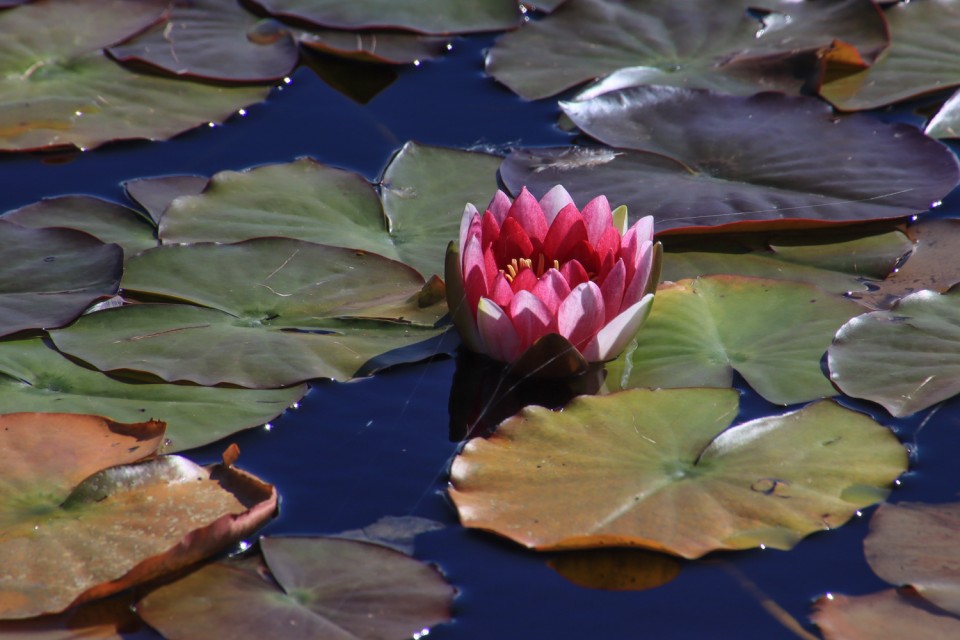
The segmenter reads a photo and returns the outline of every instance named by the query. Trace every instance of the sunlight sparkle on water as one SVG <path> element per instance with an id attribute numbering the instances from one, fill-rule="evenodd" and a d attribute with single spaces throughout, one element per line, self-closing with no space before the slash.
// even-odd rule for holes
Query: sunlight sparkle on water
<path id="1" fill-rule="evenodd" d="M 273 426 L 271 422 L 270 424 L 269 422 L 263 425 L 264 430 L 268 431 L 268 432 L 272 430 Z"/>
<path id="2" fill-rule="evenodd" d="M 412 636 L 413 640 L 418 640 L 429 635 L 430 631 L 430 630 L 426 628 L 424 629 L 423 629 L 419 632 L 415 632 Z"/>

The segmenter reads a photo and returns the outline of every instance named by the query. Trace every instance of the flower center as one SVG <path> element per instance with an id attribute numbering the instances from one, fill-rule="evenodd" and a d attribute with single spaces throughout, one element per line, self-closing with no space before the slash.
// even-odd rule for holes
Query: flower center
<path id="1" fill-rule="evenodd" d="M 523 269 L 530 269 L 534 271 L 535 276 L 539 279 L 546 271 L 546 260 L 544 254 L 540 253 L 537 259 L 536 268 L 534 268 L 533 258 L 514 258 L 500 271 L 506 278 L 511 283 Z M 559 271 L 560 267 L 558 260 L 553 260 L 552 268 Z"/>

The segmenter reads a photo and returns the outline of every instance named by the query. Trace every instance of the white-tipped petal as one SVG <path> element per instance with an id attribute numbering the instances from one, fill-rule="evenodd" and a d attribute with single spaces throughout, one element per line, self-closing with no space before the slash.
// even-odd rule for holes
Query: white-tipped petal
<path id="1" fill-rule="evenodd" d="M 521 346 L 520 339 L 513 325 L 511 320 L 503 309 L 490 299 L 484 297 L 480 299 L 477 309 L 477 328 L 486 353 L 492 358 L 508 364 L 521 356 Z"/>
<path id="2" fill-rule="evenodd" d="M 639 301 L 614 318 L 611 322 L 601 329 L 583 351 L 584 358 L 590 362 L 600 362 L 612 359 L 619 355 L 627 346 L 649 316 L 654 298 L 653 294 L 648 294 Z"/>
<path id="3" fill-rule="evenodd" d="M 548 226 L 552 223 L 561 209 L 570 204 L 574 204 L 572 198 L 562 185 L 558 184 L 548 191 L 539 202 L 545 216 Z"/>
<path id="4" fill-rule="evenodd" d="M 460 223 L 459 238 L 458 247 L 462 255 L 465 247 L 467 235 L 474 217 L 479 218 L 479 214 L 474 204 L 468 203 L 465 207 Z"/>

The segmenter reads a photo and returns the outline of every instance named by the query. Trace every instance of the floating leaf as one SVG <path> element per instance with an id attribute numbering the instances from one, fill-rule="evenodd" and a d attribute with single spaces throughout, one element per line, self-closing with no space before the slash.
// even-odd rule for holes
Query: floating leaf
<path id="1" fill-rule="evenodd" d="M 917 3 L 901 2 L 887 8 L 884 13 L 890 32 L 890 46 L 879 56 L 874 64 L 863 70 L 852 73 L 827 65 L 819 93 L 838 108 L 844 110 L 871 109 L 929 92 L 941 90 L 960 83 L 960 41 L 955 37 L 960 27 L 960 7 L 951 0 L 925 0 Z"/>
<path id="2" fill-rule="evenodd" d="M 259 426 L 275 418 L 304 396 L 307 390 L 305 385 L 276 390 L 254 390 L 201 387 L 189 385 L 151 384 L 125 382 L 76 364 L 36 338 L 0 342 L 0 404 L 6 412 L 47 411 L 82 414 L 97 413 L 125 423 L 151 418 L 161 420 L 167 424 L 165 452 L 173 452 L 188 449 L 215 441 L 241 430 Z"/>
<path id="3" fill-rule="evenodd" d="M 119 0 L 41 0 L 0 13 L 0 32 L 10 35 L 0 45 L 0 150 L 18 151 L 67 146 L 90 148 L 115 139 L 138 138 L 163 139 L 205 123 L 225 119 L 239 108 L 264 99 L 269 88 L 230 88 L 210 86 L 133 73 L 108 60 L 99 49 L 131 35 L 157 21 L 168 3 L 156 1 L 132 3 Z"/>
<path id="4" fill-rule="evenodd" d="M 784 415 L 761 418 L 726 429 L 737 412 L 737 393 L 732 390 L 689 389 L 669 390 L 636 389 L 608 396 L 576 398 L 560 412 L 530 406 L 502 424 L 490 439 L 472 439 L 452 463 L 450 494 L 465 526 L 493 531 L 533 549 L 554 549 L 637 545 L 693 558 L 718 549 L 743 549 L 760 545 L 787 550 L 808 534 L 842 525 L 860 508 L 884 499 L 890 483 L 906 469 L 907 455 L 892 433 L 866 416 L 823 401 Z"/>
<path id="5" fill-rule="evenodd" d="M 779 404 L 791 404 L 834 395 L 835 391 L 820 369 L 820 361 L 837 329 L 861 310 L 856 304 L 827 294 L 808 284 L 734 276 L 710 276 L 661 286 L 658 290 L 652 313 L 627 352 L 608 366 L 607 384 L 614 388 L 648 387 L 731 386 L 735 370 L 766 400 Z"/>
<path id="6" fill-rule="evenodd" d="M 604 95 L 586 102 L 561 103 L 581 129 L 618 149 L 543 149 L 514 151 L 503 163 L 500 176 L 514 194 L 524 185 L 540 196 L 555 184 L 563 184 L 576 201 L 586 201 L 603 192 L 614 203 L 628 205 L 632 216 L 654 215 L 658 230 L 752 222 L 751 228 L 793 226 L 902 217 L 924 211 L 950 191 L 960 178 L 957 160 L 949 149 L 906 124 L 883 124 L 861 115 L 836 118 L 829 107 L 814 99 L 767 93 L 746 98 L 670 87 L 643 87 Z M 900 157 L 899 162 L 886 162 L 887 157 Z"/>
<path id="7" fill-rule="evenodd" d="M 587 588 L 620 591 L 639 591 L 658 587 L 670 582 L 680 574 L 681 563 L 674 557 L 642 549 L 613 549 L 605 548 L 563 552 L 549 561 L 548 565 L 564 577 L 579 586 Z"/>
<path id="8" fill-rule="evenodd" d="M 520 14 L 516 0 L 448 0 L 439 4 L 432 0 L 406 0 L 402 3 L 391 0 L 370 0 L 360 3 L 345 3 L 338 0 L 254 0 L 253 4 L 258 5 L 273 15 L 305 21 L 321 26 L 343 29 L 393 28 L 433 34 L 464 33 L 501 30 L 516 27 L 519 21 Z"/>
<path id="9" fill-rule="evenodd" d="M 826 640 L 907 640 L 914 638 L 945 638 L 960 637 L 960 620 L 933 607 L 921 597 L 906 590 L 888 590 L 863 596 L 850 596 L 835 594 L 818 599 L 811 619 L 822 631 Z"/>
<path id="10" fill-rule="evenodd" d="M 315 50 L 362 61 L 397 64 L 407 64 L 439 57 L 448 51 L 450 38 L 445 36 L 426 36 L 396 31 L 352 31 L 325 30 L 300 34 L 298 43 Z"/>
<path id="11" fill-rule="evenodd" d="M 209 0 L 192 0 L 188 3 L 173 3 L 167 20 L 157 25 L 149 31 L 108 50 L 111 56 L 123 62 L 138 61 L 160 68 L 172 74 L 224 81 L 259 82 L 278 80 L 291 72 L 297 63 L 299 56 L 296 43 L 288 28 L 273 20 L 262 20 L 246 11 L 238 3 Z"/>
<path id="12" fill-rule="evenodd" d="M 73 321 L 96 299 L 116 294 L 122 270 L 123 253 L 119 246 L 104 243 L 84 233 L 69 229 L 30 229 L 13 223 L 0 221 L 0 254 L 4 255 L 0 269 L 0 335 L 9 335 L 23 330 L 58 327 Z"/>
<path id="13" fill-rule="evenodd" d="M 340 532 L 336 537 L 378 544 L 410 555 L 414 554 L 414 540 L 420 534 L 445 528 L 442 523 L 432 520 L 415 516 L 385 516 L 364 528 Z"/>
<path id="14" fill-rule="evenodd" d="M 370 638 L 403 640 L 449 620 L 453 590 L 433 567 L 382 546 L 353 541 L 318 538 L 270 538 L 261 538 L 261 548 L 267 565 L 258 557 L 213 563 L 181 580 L 155 590 L 137 605 L 138 614 L 165 636 L 190 640 L 223 635 L 229 637 L 287 637 L 293 627 L 299 637 L 344 640 Z"/>
<path id="15" fill-rule="evenodd" d="M 761 90 L 798 91 L 803 82 L 802 72 L 798 78 L 797 67 L 812 69 L 812 54 L 838 39 L 855 46 L 868 56 L 887 44 L 885 26 L 878 9 L 869 2 L 853 0 L 824 4 L 770 0 L 759 9 L 749 0 L 728 1 L 720 4 L 706 0 L 651 0 L 641 3 L 624 0 L 574 0 L 563 5 L 552 14 L 500 38 L 487 56 L 487 72 L 526 99 L 539 99 L 622 69 L 630 74 L 630 84 L 656 84 L 711 88 L 730 93 L 749 94 Z M 808 60 L 797 60 L 800 53 L 808 54 Z"/>
<path id="16" fill-rule="evenodd" d="M 960 525 L 960 503 L 939 504 L 902 503 L 882 505 L 870 519 L 870 533 L 864 541 L 864 548 L 867 561 L 876 574 L 886 581 L 896 585 L 909 585 L 930 602 L 955 615 L 960 614 L 960 545 L 956 533 Z"/>
<path id="17" fill-rule="evenodd" d="M 177 570 L 217 552 L 258 527 L 275 512 L 278 497 L 271 486 L 230 467 L 219 465 L 204 469 L 183 458 L 168 456 L 130 464 L 154 453 L 163 436 L 162 423 L 123 425 L 94 416 L 26 413 L 0 416 L 1 490 L 0 495 L 0 564 L 15 569 L 0 577 L 0 617 L 21 618 L 60 611 L 69 606 L 104 597 Z"/>
<path id="18" fill-rule="evenodd" d="M 927 135 L 937 138 L 960 138 L 960 89 L 947 100 L 935 115 L 929 122 L 924 130 Z"/>
<path id="19" fill-rule="evenodd" d="M 132 608 L 133 600 L 130 593 L 93 602 L 74 607 L 59 615 L 51 615 L 22 620 L 0 620 L 0 638 L 28 638 L 32 640 L 122 640 L 146 629 L 146 625 L 137 617 Z"/>
<path id="20" fill-rule="evenodd" d="M 23 226 L 35 228 L 52 227 L 65 227 L 83 231 L 107 243 L 115 243 L 123 247 L 124 255 L 128 257 L 148 248 L 156 247 L 158 243 L 154 233 L 154 228 L 136 212 L 121 205 L 90 196 L 76 195 L 44 199 L 3 215 L 3 219 Z"/>
<path id="21" fill-rule="evenodd" d="M 960 290 L 955 289 L 945 294 L 923 291 L 905 297 L 889 311 L 876 311 L 855 317 L 841 327 L 828 351 L 828 364 L 833 382 L 847 395 L 880 403 L 893 415 L 899 417 L 909 415 L 960 393 Z"/>
<path id="22" fill-rule="evenodd" d="M 191 175 L 180 175 L 176 176 L 166 176 L 131 180 L 123 183 L 128 197 L 139 204 L 148 214 L 155 224 L 159 224 L 160 219 L 167 208 L 174 199 L 182 195 L 197 195 L 205 189 L 209 181 L 207 177 Z"/>

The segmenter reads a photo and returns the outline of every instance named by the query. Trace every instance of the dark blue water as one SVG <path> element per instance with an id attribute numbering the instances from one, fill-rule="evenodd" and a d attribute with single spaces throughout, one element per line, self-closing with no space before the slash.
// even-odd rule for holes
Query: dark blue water
<path id="1" fill-rule="evenodd" d="M 644 592 L 606 592 L 577 587 L 546 566 L 549 555 L 532 553 L 490 535 L 464 530 L 445 496 L 447 466 L 458 445 L 450 441 L 448 403 L 456 362 L 442 359 L 343 384 L 317 383 L 303 402 L 272 425 L 232 437 L 242 449 L 239 465 L 276 484 L 283 499 L 281 515 L 264 530 L 271 534 L 325 534 L 366 526 L 384 516 L 414 515 L 439 521 L 446 527 L 417 538 L 415 556 L 436 563 L 459 592 L 453 623 L 434 628 L 429 637 L 449 639 L 678 639 L 727 638 L 769 640 L 796 638 L 774 615 L 795 619 L 810 632 L 816 632 L 806 621 L 811 600 L 826 592 L 861 594 L 885 588 L 867 567 L 861 550 L 870 510 L 841 529 L 807 538 L 792 552 L 764 551 L 714 554 L 701 561 L 684 563 L 679 578 L 662 587 Z M 17 189 L 0 192 L 0 211 L 47 197 L 72 193 L 89 193 L 122 201 L 122 181 L 147 176 L 190 173 L 209 174 L 308 155 L 375 179 L 393 152 L 408 140 L 458 147 L 494 149 L 568 143 L 570 136 L 556 128 L 557 102 L 526 103 L 483 75 L 481 50 L 493 40 L 480 37 L 457 41 L 446 59 L 400 70 L 396 81 L 364 105 L 346 98 L 303 67 L 266 102 L 216 128 L 205 127 L 164 143 L 117 143 L 92 152 L 67 156 L 0 156 L 0 173 Z M 936 411 L 889 423 L 913 449 L 913 469 L 894 493 L 892 500 L 956 501 L 958 485 L 952 452 L 960 450 L 960 404 L 952 401 Z M 783 411 L 744 391 L 742 419 Z M 217 460 L 224 442 L 192 453 L 201 463 Z M 947 200 L 940 213 L 957 215 L 960 203 L 956 197 Z M 870 411 L 869 404 L 850 402 L 852 407 Z"/>

